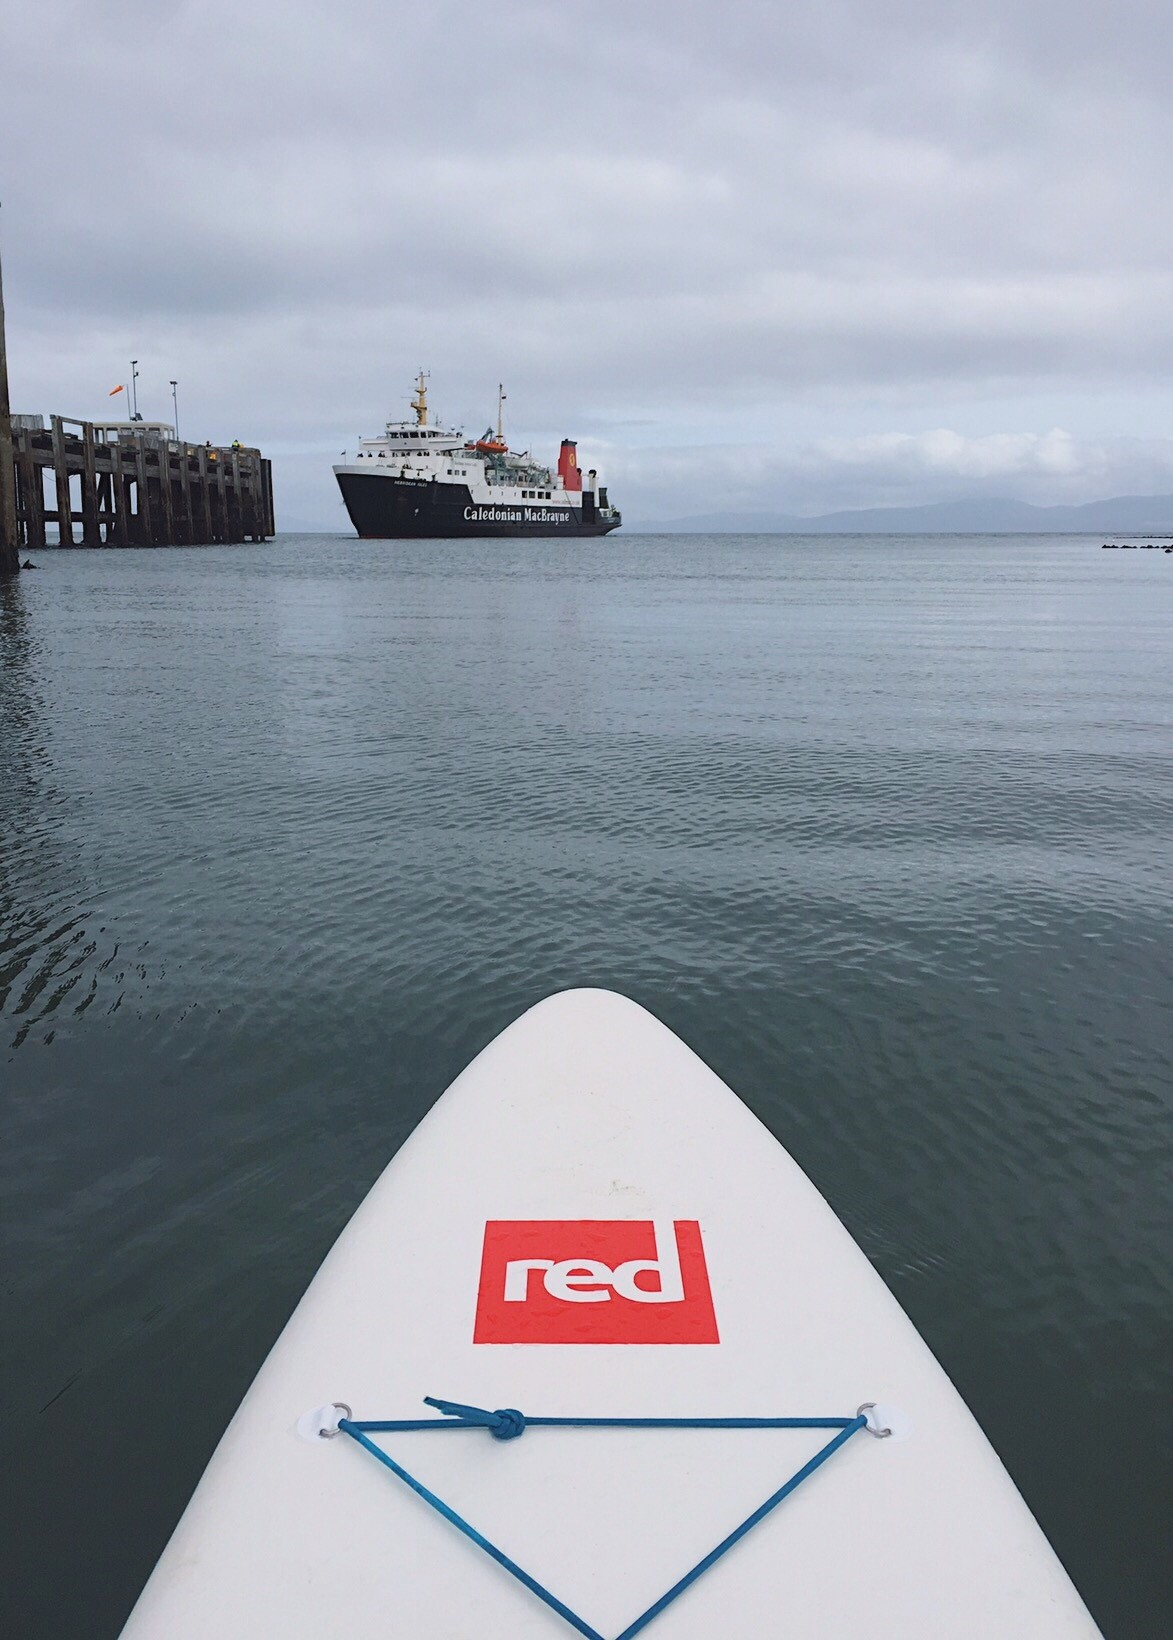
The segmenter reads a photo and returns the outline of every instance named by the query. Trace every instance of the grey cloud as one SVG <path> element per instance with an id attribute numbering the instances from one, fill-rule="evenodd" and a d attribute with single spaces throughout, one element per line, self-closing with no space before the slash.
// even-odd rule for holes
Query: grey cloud
<path id="1" fill-rule="evenodd" d="M 197 425 L 324 452 L 400 407 L 412 369 L 432 365 L 441 406 L 473 423 L 504 374 L 525 436 L 554 438 L 573 420 L 624 450 L 620 425 L 634 419 L 688 427 L 689 443 L 708 444 L 731 396 L 767 430 L 815 399 L 851 406 L 850 436 L 869 405 L 875 435 L 932 430 L 943 404 L 995 395 L 1015 402 L 1021 429 L 1039 395 L 1069 394 L 1075 418 L 1086 422 L 1100 393 L 1163 390 L 1173 358 L 1173 227 L 1168 207 L 1173 128 L 1164 79 L 1173 21 L 1151 0 L 1115 12 L 1102 0 L 996 0 L 950 13 L 926 0 L 847 0 L 819 7 L 601 2 L 586 12 L 508 0 L 494 6 L 264 3 L 184 5 L 148 15 L 129 3 L 9 9 L 0 59 L 6 137 L 0 175 L 14 393 L 23 408 L 93 410 L 131 352 L 148 362 L 157 396 L 176 374 Z M 912 429 L 893 404 L 932 418 Z M 644 458 L 634 456 L 626 477 L 638 487 Z M 713 485 L 736 482 L 714 458 Z"/>

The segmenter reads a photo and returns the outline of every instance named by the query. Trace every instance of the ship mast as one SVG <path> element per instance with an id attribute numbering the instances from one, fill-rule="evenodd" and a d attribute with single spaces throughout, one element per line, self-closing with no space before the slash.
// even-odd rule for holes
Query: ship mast
<path id="1" fill-rule="evenodd" d="M 506 396 L 503 391 L 503 385 L 499 383 L 498 423 L 497 426 L 497 439 L 498 443 L 504 446 L 503 432 L 503 406 Z"/>
<path id="2" fill-rule="evenodd" d="M 418 376 L 416 397 L 411 400 L 411 408 L 415 411 L 418 426 L 426 426 L 427 416 L 427 393 L 425 372 L 421 369 Z"/>

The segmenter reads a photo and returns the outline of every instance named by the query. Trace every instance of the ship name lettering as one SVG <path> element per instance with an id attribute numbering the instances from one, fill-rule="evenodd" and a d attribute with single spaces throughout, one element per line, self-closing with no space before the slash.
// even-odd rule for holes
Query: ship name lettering
<path id="1" fill-rule="evenodd" d="M 545 523 L 565 524 L 570 522 L 570 513 L 565 509 L 534 508 L 526 510 L 496 506 L 484 506 L 466 505 L 463 509 L 463 517 L 466 522 L 518 522 L 535 521 Z"/>

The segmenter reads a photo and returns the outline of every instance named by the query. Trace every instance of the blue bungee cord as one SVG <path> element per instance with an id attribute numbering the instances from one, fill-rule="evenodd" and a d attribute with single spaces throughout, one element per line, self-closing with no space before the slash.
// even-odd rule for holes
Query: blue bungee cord
<path id="1" fill-rule="evenodd" d="M 498 1441 L 519 1438 L 528 1427 L 684 1429 L 822 1429 L 838 1431 L 820 1450 L 711 1551 L 617 1636 L 615 1640 L 631 1640 L 862 1428 L 880 1438 L 891 1431 L 871 1426 L 866 1413 L 875 1403 L 864 1403 L 853 1417 L 773 1418 L 661 1418 L 528 1417 L 512 1407 L 491 1411 L 428 1396 L 423 1400 L 444 1415 L 439 1418 L 390 1420 L 353 1420 L 350 1407 L 335 1402 L 334 1409 L 342 1414 L 335 1428 L 318 1431 L 327 1438 L 341 1431 L 357 1442 L 426 1502 L 588 1640 L 605 1640 L 601 1635 L 369 1438 L 376 1433 L 471 1429 L 487 1430 Z"/>

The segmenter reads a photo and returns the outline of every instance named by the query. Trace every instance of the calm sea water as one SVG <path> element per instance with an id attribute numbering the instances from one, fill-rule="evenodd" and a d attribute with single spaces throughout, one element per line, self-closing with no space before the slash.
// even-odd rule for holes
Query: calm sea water
<path id="1" fill-rule="evenodd" d="M 1091 539 L 619 538 L 597 543 L 379 544 L 287 536 L 266 547 L 40 555 L 40 568 L 0 594 L 0 1073 L 2 1080 L 4 1570 L 8 1636 L 115 1636 L 238 1399 L 333 1238 L 405 1135 L 469 1058 L 520 1011 L 553 989 L 589 982 L 629 992 L 686 1037 L 785 1142 L 860 1240 L 974 1408 L 1111 1640 L 1168 1634 L 1169 1256 L 1173 1007 L 1173 556 L 1104 551 Z"/>

